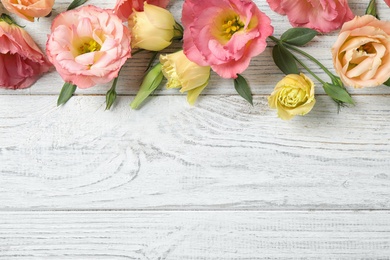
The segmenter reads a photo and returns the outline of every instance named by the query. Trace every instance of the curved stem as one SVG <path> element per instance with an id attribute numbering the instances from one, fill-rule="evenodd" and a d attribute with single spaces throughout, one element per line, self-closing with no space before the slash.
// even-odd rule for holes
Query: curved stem
<path id="1" fill-rule="evenodd" d="M 307 71 L 315 78 L 321 83 L 324 84 L 326 83 L 321 79 L 313 72 L 310 70 L 308 66 L 307 66 L 300 60 L 294 55 L 292 53 L 292 55 L 297 62 Z M 319 65 L 322 69 L 327 70 L 322 64 L 313 57 L 310 55 L 294 47 L 293 51 L 295 48 L 295 50 L 303 55 L 308 58 L 311 59 Z M 284 46 L 288 47 L 292 47 L 294 46 L 289 45 L 284 42 L 273 36 L 269 36 L 270 39 L 278 44 L 282 44 Z M 308 57 L 309 56 L 311 57 Z"/>
<path id="2" fill-rule="evenodd" d="M 141 52 L 146 51 L 143 49 L 137 49 L 139 50 L 135 50 L 135 51 L 131 53 L 131 57 L 132 56 Z"/>
<path id="3" fill-rule="evenodd" d="M 302 55 L 309 59 L 318 65 L 331 79 L 334 79 L 335 75 L 331 72 L 320 62 L 312 56 L 309 54 L 303 51 L 296 47 L 286 43 L 283 43 L 286 47 Z"/>
<path id="4" fill-rule="evenodd" d="M 294 59 L 307 71 L 318 81 L 322 84 L 326 84 L 326 82 L 321 79 L 313 72 L 300 60 L 297 57 L 293 55 Z"/>

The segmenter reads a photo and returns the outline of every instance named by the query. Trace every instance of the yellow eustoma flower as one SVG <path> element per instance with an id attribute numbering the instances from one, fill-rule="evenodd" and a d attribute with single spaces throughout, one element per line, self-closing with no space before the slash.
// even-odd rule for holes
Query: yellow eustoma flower
<path id="1" fill-rule="evenodd" d="M 180 92 L 187 92 L 187 100 L 189 104 L 193 105 L 199 95 L 207 85 L 209 80 L 210 74 L 210 66 L 200 66 L 193 62 L 189 60 L 186 56 L 183 51 L 179 51 L 174 53 L 166 55 L 160 55 L 160 62 L 162 65 L 162 71 L 164 75 L 168 80 L 167 84 L 167 88 L 181 88 Z"/>
<path id="2" fill-rule="evenodd" d="M 301 73 L 300 75 L 294 74 L 290 74 L 286 76 L 280 81 L 276 85 L 274 90 L 268 98 L 268 102 L 270 107 L 277 110 L 279 117 L 284 120 L 289 120 L 297 115 L 304 115 L 311 111 L 315 103 L 314 90 L 314 84 L 311 79 L 310 79 Z"/>

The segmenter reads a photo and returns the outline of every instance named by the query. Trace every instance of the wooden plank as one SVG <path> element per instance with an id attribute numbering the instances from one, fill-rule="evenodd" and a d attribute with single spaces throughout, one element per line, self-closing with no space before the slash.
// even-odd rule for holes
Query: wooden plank
<path id="1" fill-rule="evenodd" d="M 273 63 L 271 55 L 271 48 L 267 48 L 265 52 L 258 57 L 254 58 L 248 70 L 243 74 L 249 81 L 254 94 L 270 94 L 275 85 L 283 76 L 283 75 Z M 147 53 L 142 54 L 138 54 L 134 59 L 130 59 L 122 70 L 120 78 L 118 82 L 118 93 L 125 95 L 135 95 L 140 84 L 151 55 Z M 32 94 L 50 94 L 58 95 L 63 84 L 62 80 L 56 72 L 52 71 L 44 76 L 31 88 L 17 91 L 0 89 L 0 95 L 7 94 L 25 95 Z M 59 0 L 55 4 L 53 14 L 50 18 L 41 18 L 38 22 L 32 23 L 28 23 L 25 28 L 34 38 L 40 47 L 44 49 L 48 34 L 50 33 L 50 25 L 52 20 L 59 13 L 65 10 L 69 4 L 69 1 Z M 336 39 L 337 31 L 331 34 L 319 36 L 304 49 L 316 57 L 327 67 L 333 69 L 330 50 Z M 275 29 L 275 36 L 279 36 L 287 29 L 291 27 L 286 17 L 278 15 L 271 10 L 266 2 L 262 0 L 256 0 L 255 2 L 263 12 L 270 16 L 273 25 Z M 224 80 L 213 74 L 209 85 L 204 92 L 206 94 L 237 94 L 234 89 L 232 80 Z M 350 89 L 351 93 L 362 94 L 389 94 L 389 88 L 383 87 L 364 89 Z M 77 90 L 77 93 L 86 95 L 105 94 L 110 87 L 110 83 L 85 90 Z M 355 14 L 362 15 L 367 5 L 367 1 L 357 0 L 350 0 L 350 5 Z M 181 8 L 183 1 L 171 1 L 170 9 L 178 21 L 181 15 Z M 390 8 L 382 1 L 378 1 L 379 15 L 384 18 L 390 17 Z M 90 0 L 88 4 L 94 4 L 103 8 L 113 8 L 114 2 L 107 0 Z M 164 95 L 178 94 L 178 90 L 168 90 L 164 88 L 155 94 Z M 327 77 L 316 66 L 312 65 L 311 67 L 322 79 L 327 80 Z M 167 50 L 165 52 L 171 52 L 181 47 L 180 43 Z M 321 86 L 318 86 L 317 93 L 324 93 Z M 26 25 L 25 21 L 18 19 L 21 24 Z M 274 45 L 270 42 L 270 46 Z"/>
<path id="2" fill-rule="evenodd" d="M 160 259 L 173 260 L 196 259 L 388 259 L 390 252 L 390 215 L 388 211 L 375 212 L 230 212 L 102 212 L 0 212 L 0 259 Z"/>
<path id="3" fill-rule="evenodd" d="M 196 107 L 188 107 L 184 97 L 153 97 L 141 111 L 132 111 L 128 106 L 131 97 L 120 97 L 114 111 L 104 111 L 104 97 L 80 96 L 73 98 L 63 107 L 56 108 L 56 96 L 3 96 L 0 108 L 0 208 L 5 209 L 157 209 L 390 209 L 390 119 L 389 96 L 357 96 L 358 106 L 350 108 L 342 108 L 339 114 L 333 102 L 326 96 L 317 96 L 317 104 L 311 113 L 288 122 L 277 119 L 275 111 L 270 111 L 265 96 L 255 96 L 253 108 L 238 96 L 204 96 Z"/>

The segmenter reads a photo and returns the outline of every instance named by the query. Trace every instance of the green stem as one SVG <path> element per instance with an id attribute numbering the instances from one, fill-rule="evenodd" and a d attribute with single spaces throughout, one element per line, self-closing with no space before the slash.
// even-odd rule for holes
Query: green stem
<path id="1" fill-rule="evenodd" d="M 135 51 L 131 53 L 131 56 L 133 56 L 145 50 L 143 49 L 137 49 L 139 50 L 135 50 Z"/>
<path id="2" fill-rule="evenodd" d="M 287 48 L 292 50 L 296 52 L 309 59 L 318 65 L 332 80 L 332 82 L 335 78 L 335 75 L 331 72 L 320 62 L 312 56 L 309 54 L 305 52 L 294 46 L 284 42 L 273 36 L 269 36 L 270 39 L 277 43 L 281 44 Z"/>
<path id="3" fill-rule="evenodd" d="M 293 54 L 294 59 L 308 72 L 318 81 L 322 84 L 323 84 L 327 83 L 321 79 L 313 72 L 300 60 L 295 56 Z"/>
<path id="4" fill-rule="evenodd" d="M 332 80 L 335 77 L 324 65 L 312 56 L 309 54 L 289 44 L 285 43 L 283 43 L 286 47 L 306 57 L 318 65 Z"/>

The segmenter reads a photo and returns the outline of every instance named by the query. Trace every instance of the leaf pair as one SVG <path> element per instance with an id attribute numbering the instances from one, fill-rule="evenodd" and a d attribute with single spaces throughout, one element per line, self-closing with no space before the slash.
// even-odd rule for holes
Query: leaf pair
<path id="1" fill-rule="evenodd" d="M 297 46 L 303 46 L 309 42 L 317 35 L 317 31 L 307 28 L 292 28 L 283 33 L 279 41 L 275 37 L 270 38 L 277 42 L 272 51 L 272 56 L 275 63 L 282 72 L 286 74 L 299 74 L 299 70 L 296 61 L 296 57 L 286 48 L 290 45 Z"/>

